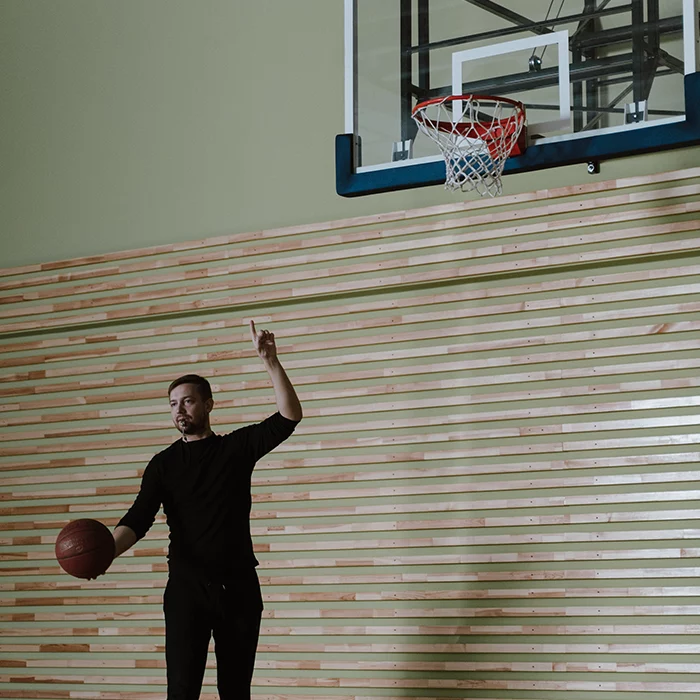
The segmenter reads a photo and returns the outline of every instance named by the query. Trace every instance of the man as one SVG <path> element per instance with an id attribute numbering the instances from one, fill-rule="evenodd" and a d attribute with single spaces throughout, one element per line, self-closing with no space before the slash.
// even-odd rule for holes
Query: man
<path id="1" fill-rule="evenodd" d="M 303 415 L 299 399 L 277 356 L 273 333 L 256 331 L 254 321 L 249 322 L 253 344 L 272 381 L 278 412 L 261 422 L 220 437 L 211 430 L 209 416 L 214 404 L 208 381 L 196 375 L 186 375 L 172 382 L 168 391 L 173 422 L 182 437 L 151 460 L 144 473 L 139 495 L 113 532 L 117 557 L 146 535 L 162 503 L 170 531 L 169 576 L 164 598 L 168 700 L 196 700 L 200 695 L 210 637 L 214 636 L 219 696 L 223 700 L 244 700 L 249 697 L 263 605 L 250 532 L 251 476 L 256 461 L 290 436 Z"/>

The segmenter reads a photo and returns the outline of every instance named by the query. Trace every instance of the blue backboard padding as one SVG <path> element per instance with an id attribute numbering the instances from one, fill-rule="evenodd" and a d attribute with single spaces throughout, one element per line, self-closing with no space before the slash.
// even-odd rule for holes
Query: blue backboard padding
<path id="1" fill-rule="evenodd" d="M 412 165 L 362 173 L 355 173 L 354 161 L 353 134 L 338 134 L 335 141 L 336 169 L 336 190 L 339 195 L 349 197 L 365 195 L 445 183 L 445 161 Z"/>
<path id="2" fill-rule="evenodd" d="M 507 159 L 503 174 L 510 174 L 579 163 L 596 162 L 608 159 L 671 149 L 700 144 L 700 73 L 685 75 L 686 119 L 681 122 L 652 126 L 596 136 L 594 132 L 586 137 L 531 146 L 520 156 Z M 336 191 L 341 196 L 352 197 L 440 184 L 445 183 L 445 166 L 443 161 L 409 165 L 361 173 L 357 173 L 354 162 L 354 134 L 341 134 L 336 137 L 335 147 L 336 157 Z"/>

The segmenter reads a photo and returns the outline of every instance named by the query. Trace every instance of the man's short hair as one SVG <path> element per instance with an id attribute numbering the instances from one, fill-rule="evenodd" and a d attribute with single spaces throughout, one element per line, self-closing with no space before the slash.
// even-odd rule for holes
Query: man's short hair
<path id="1" fill-rule="evenodd" d="M 205 378 L 195 374 L 188 374 L 180 377 L 171 383 L 168 388 L 168 397 L 177 386 L 184 384 L 192 384 L 196 386 L 199 394 L 203 400 L 212 399 L 212 392 L 210 384 Z"/>

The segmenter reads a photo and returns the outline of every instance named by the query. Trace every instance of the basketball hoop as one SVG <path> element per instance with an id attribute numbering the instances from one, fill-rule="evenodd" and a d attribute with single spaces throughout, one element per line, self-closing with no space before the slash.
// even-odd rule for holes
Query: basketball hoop
<path id="1" fill-rule="evenodd" d="M 525 150 L 525 109 L 522 103 L 507 98 L 476 95 L 455 95 L 428 100 L 419 104 L 413 109 L 412 116 L 419 129 L 438 145 L 444 156 L 446 167 L 446 189 L 468 191 L 475 190 L 482 196 L 487 194 L 493 197 L 501 193 L 501 177 L 507 158 L 511 155 L 517 155 Z"/>

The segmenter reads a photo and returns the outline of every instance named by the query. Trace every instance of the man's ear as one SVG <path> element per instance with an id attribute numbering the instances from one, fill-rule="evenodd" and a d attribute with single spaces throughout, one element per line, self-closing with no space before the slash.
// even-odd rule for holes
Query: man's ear
<path id="1" fill-rule="evenodd" d="M 211 398 L 205 400 L 205 409 L 208 415 L 213 409 L 214 405 L 214 400 Z"/>

